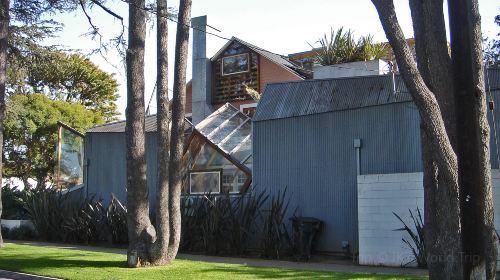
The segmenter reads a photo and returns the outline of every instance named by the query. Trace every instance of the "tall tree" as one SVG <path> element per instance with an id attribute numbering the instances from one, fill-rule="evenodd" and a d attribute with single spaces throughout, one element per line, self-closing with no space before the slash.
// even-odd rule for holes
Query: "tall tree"
<path id="1" fill-rule="evenodd" d="M 3 137 L 5 109 L 5 98 L 6 80 L 7 58 L 7 54 L 9 26 L 10 18 L 9 14 L 10 2 L 9 0 L 0 0 L 0 155 L 4 155 L 3 154 Z M 0 232 L 0 247 L 3 247 L 3 238 Z M 0 156 L 0 168 L 3 168 L 2 157 Z M 0 198 L 0 216 L 2 212 L 2 203 Z M 2 182 L 2 175 L 0 171 L 0 186 Z M 0 196 L 1 198 L 1 186 L 0 188 Z"/>
<path id="2" fill-rule="evenodd" d="M 450 21 L 451 55 L 453 63 L 453 69 L 457 115 L 457 129 L 461 132 L 457 134 L 457 154 L 459 165 L 459 180 L 463 234 L 464 264 L 464 278 L 469 279 L 495 279 L 497 256 L 497 238 L 494 226 L 493 214 L 494 216 L 489 142 L 490 138 L 490 129 L 487 118 L 486 97 L 483 60 L 481 24 L 478 4 L 478 0 L 456 0 L 448 2 Z"/>
<path id="3" fill-rule="evenodd" d="M 131 0 L 129 4 L 129 17 L 128 46 L 126 54 L 127 90 L 126 127 L 125 131 L 127 151 L 126 159 L 127 171 L 127 216 L 129 241 L 128 252 L 128 265 L 133 266 L 139 266 L 143 263 L 147 263 L 149 259 L 148 248 L 150 243 L 155 242 L 156 234 L 149 218 L 149 212 L 148 191 L 146 173 L 145 140 L 144 68 L 144 60 L 146 25 L 145 0 Z"/>
<path id="4" fill-rule="evenodd" d="M 58 50 L 50 50 L 39 48 L 23 56 L 10 55 L 9 59 L 8 74 L 8 89 L 11 94 L 22 93 L 32 93 L 34 92 L 47 94 L 51 99 L 77 102 L 83 105 L 87 108 L 101 114 L 106 121 L 113 121 L 118 114 L 116 106 L 118 84 L 111 73 L 109 74 L 102 70 L 87 58 L 77 53 L 68 54 Z"/>
<path id="5" fill-rule="evenodd" d="M 156 229 L 152 224 L 149 218 L 149 205 L 146 172 L 144 118 L 144 63 L 145 31 L 145 2 L 141 0 L 137 0 L 129 2 L 129 43 L 127 53 L 127 105 L 126 118 L 127 170 L 127 213 L 129 241 L 128 256 L 128 265 L 134 267 L 146 265 L 159 265 L 168 263 L 176 257 L 180 239 L 181 222 L 180 203 L 181 185 L 180 166 L 184 136 L 184 121 L 185 89 L 191 0 L 180 0 L 175 54 L 176 58 L 174 69 L 174 90 L 172 106 L 172 121 L 170 135 L 168 129 L 169 121 L 167 85 L 167 40 L 166 19 L 167 15 L 166 2 L 158 4 L 158 26 L 159 30 L 158 55 L 158 91 L 159 113 L 157 121 L 161 155 L 158 164 L 163 166 L 158 168 L 157 222 Z"/>
<path id="6" fill-rule="evenodd" d="M 158 145 L 157 158 L 157 192 L 156 203 L 157 207 L 156 212 L 157 240 L 153 252 L 153 257 L 156 264 L 163 264 L 167 263 L 172 259 L 168 257 L 168 248 L 170 237 L 169 193 L 168 182 L 169 153 L 170 117 L 168 89 L 168 15 L 167 0 L 157 0 L 157 141 Z"/>
<path id="7" fill-rule="evenodd" d="M 493 219 L 489 151 L 489 128 L 487 124 L 483 72 L 481 64 L 480 26 L 477 0 L 458 0 L 449 2 L 449 11 L 451 31 L 451 56 L 448 51 L 443 9 L 443 1 L 423 0 L 409 0 L 415 34 L 418 67 L 413 59 L 398 22 L 392 0 L 372 0 L 377 10 L 385 32 L 394 51 L 403 78 L 414 100 L 421 116 L 424 175 L 425 213 L 425 234 L 428 256 L 429 274 L 431 279 L 495 279 L 496 245 L 492 223 Z"/>
<path id="8" fill-rule="evenodd" d="M 173 259 L 176 255 L 179 247 L 181 235 L 181 214 L 180 199 L 182 190 L 181 161 L 183 153 L 184 139 L 185 112 L 186 92 L 186 72 L 188 53 L 189 32 L 192 0 L 180 0 L 179 12 L 176 37 L 174 76 L 172 111 L 171 139 L 170 148 L 169 179 L 169 203 L 170 225 L 170 240 L 168 254 L 170 259 Z"/>

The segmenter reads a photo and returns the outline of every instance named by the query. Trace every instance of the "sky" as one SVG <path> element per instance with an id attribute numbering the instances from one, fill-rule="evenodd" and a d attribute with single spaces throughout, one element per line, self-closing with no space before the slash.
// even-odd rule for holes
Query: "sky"
<path id="1" fill-rule="evenodd" d="M 268 0 L 254 0 L 250 1 L 234 0 L 193 0 L 192 17 L 207 15 L 209 25 L 219 29 L 209 31 L 227 38 L 235 36 L 269 51 L 285 55 L 292 53 L 309 50 L 316 41 L 326 33 L 330 33 L 331 28 L 336 29 L 343 27 L 352 29 L 356 35 L 373 34 L 375 41 L 387 41 L 375 9 L 370 0 L 290 0 L 286 1 Z M 64 24 L 64 29 L 57 38 L 49 39 L 46 44 L 57 44 L 86 54 L 99 45 L 97 41 L 83 34 L 88 33 L 90 25 L 82 11 L 58 15 L 54 19 Z M 106 55 L 96 54 L 90 56 L 91 60 L 105 71 L 115 74 L 119 87 L 118 109 L 123 120 L 126 106 L 126 82 L 122 58 L 115 51 L 110 51 Z M 150 20 L 147 33 L 145 62 L 146 81 L 145 98 L 147 103 L 153 91 L 156 77 L 156 31 L 154 25 L 154 18 Z M 500 32 L 500 28 L 494 22 L 495 15 L 500 14 L 500 3 L 496 0 L 479 0 L 483 34 L 489 37 L 493 37 Z M 97 7 L 89 11 L 93 21 L 106 40 L 118 35 L 123 28 L 120 22 Z M 395 0 L 397 16 L 406 37 L 413 37 L 413 32 L 408 1 Z M 124 18 L 125 38 L 127 34 L 127 5 L 119 0 L 110 0 L 107 4 L 110 9 Z M 226 40 L 207 34 L 207 56 L 211 57 L 225 44 Z M 169 22 L 169 52 L 170 74 L 173 72 L 176 23 Z M 191 78 L 191 45 L 190 43 L 187 77 Z M 179 1 L 169 1 L 169 5 L 176 9 Z M 150 108 L 153 114 L 156 110 L 154 97 Z M 169 77 L 171 85 L 173 77 Z"/>

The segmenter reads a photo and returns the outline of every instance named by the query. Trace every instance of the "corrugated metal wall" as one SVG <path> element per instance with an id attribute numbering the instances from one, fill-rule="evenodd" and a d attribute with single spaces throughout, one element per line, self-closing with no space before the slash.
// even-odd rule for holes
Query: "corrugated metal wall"
<path id="1" fill-rule="evenodd" d="M 110 202 L 112 192 L 123 204 L 126 204 L 126 157 L 125 134 L 121 132 L 119 133 L 87 133 L 85 139 L 85 156 L 88 161 L 86 177 L 87 194 L 89 197 L 102 198 L 105 203 Z M 156 192 L 156 144 L 157 142 L 155 133 L 147 133 L 146 140 L 146 153 L 148 169 L 147 168 L 148 185 L 150 193 L 150 209 L 154 209 Z"/>
<path id="2" fill-rule="evenodd" d="M 297 215 L 317 217 L 325 222 L 318 246 L 321 251 L 341 251 L 341 241 L 348 241 L 352 249 L 357 252 L 358 241 L 357 234 L 357 204 L 356 153 L 353 143 L 353 139 L 361 139 L 361 174 L 382 173 L 417 172 L 422 170 L 420 156 L 419 115 L 411 101 L 357 109 L 266 121 L 253 122 L 254 185 L 258 189 L 265 189 L 273 193 L 287 188 L 291 210 L 297 209 Z"/>

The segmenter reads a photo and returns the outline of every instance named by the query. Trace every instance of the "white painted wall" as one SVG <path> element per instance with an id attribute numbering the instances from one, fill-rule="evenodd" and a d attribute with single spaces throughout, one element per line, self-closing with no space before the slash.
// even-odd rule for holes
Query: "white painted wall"
<path id="1" fill-rule="evenodd" d="M 32 222 L 29 220 L 8 220 L 2 219 L 0 222 L 1 226 L 4 227 L 8 228 L 9 230 L 22 226 L 27 226 L 34 230 L 34 226 Z"/>
<path id="2" fill-rule="evenodd" d="M 333 65 L 325 66 L 317 65 L 313 66 L 313 78 L 316 79 L 339 78 L 346 77 L 371 76 L 374 75 L 383 75 L 389 73 L 389 67 L 386 61 L 380 60 L 373 60 L 369 61 L 363 61 L 355 62 Z"/>
<path id="3" fill-rule="evenodd" d="M 396 213 L 406 221 L 408 225 L 413 225 L 408 209 L 412 209 L 415 213 L 417 206 L 423 212 L 423 197 L 422 173 L 402 173 L 398 174 L 385 174 L 363 175 L 358 176 L 358 220 L 359 242 L 359 263 L 365 265 L 401 266 L 413 259 L 410 249 L 402 241 L 402 237 L 408 237 L 406 233 L 393 230 L 401 227 L 401 223 L 392 213 Z M 492 170 L 493 187 L 495 214 L 495 227 L 500 230 L 500 170 Z"/>

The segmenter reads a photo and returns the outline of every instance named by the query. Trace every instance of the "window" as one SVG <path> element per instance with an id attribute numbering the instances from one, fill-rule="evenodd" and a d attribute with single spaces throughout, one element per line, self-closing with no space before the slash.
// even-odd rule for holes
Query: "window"
<path id="1" fill-rule="evenodd" d="M 238 177 L 238 188 L 241 189 L 245 183 L 246 182 L 246 178 L 245 174 L 239 174 Z"/>
<path id="2" fill-rule="evenodd" d="M 253 103 L 249 104 L 246 104 L 240 105 L 240 111 L 247 116 L 251 118 L 253 117 L 256 111 L 256 109 L 257 103 Z"/>
<path id="3" fill-rule="evenodd" d="M 231 192 L 233 187 L 234 175 L 223 175 L 222 190 L 225 193 Z"/>
<path id="4" fill-rule="evenodd" d="M 190 193 L 193 194 L 216 193 L 220 192 L 221 185 L 221 181 L 220 171 L 204 171 L 202 172 L 190 172 L 189 176 L 190 186 Z"/>
<path id="5" fill-rule="evenodd" d="M 248 53 L 244 53 L 246 54 L 241 54 L 230 56 L 229 56 L 222 58 L 222 75 L 227 75 L 245 72 L 249 71 L 249 57 Z"/>

